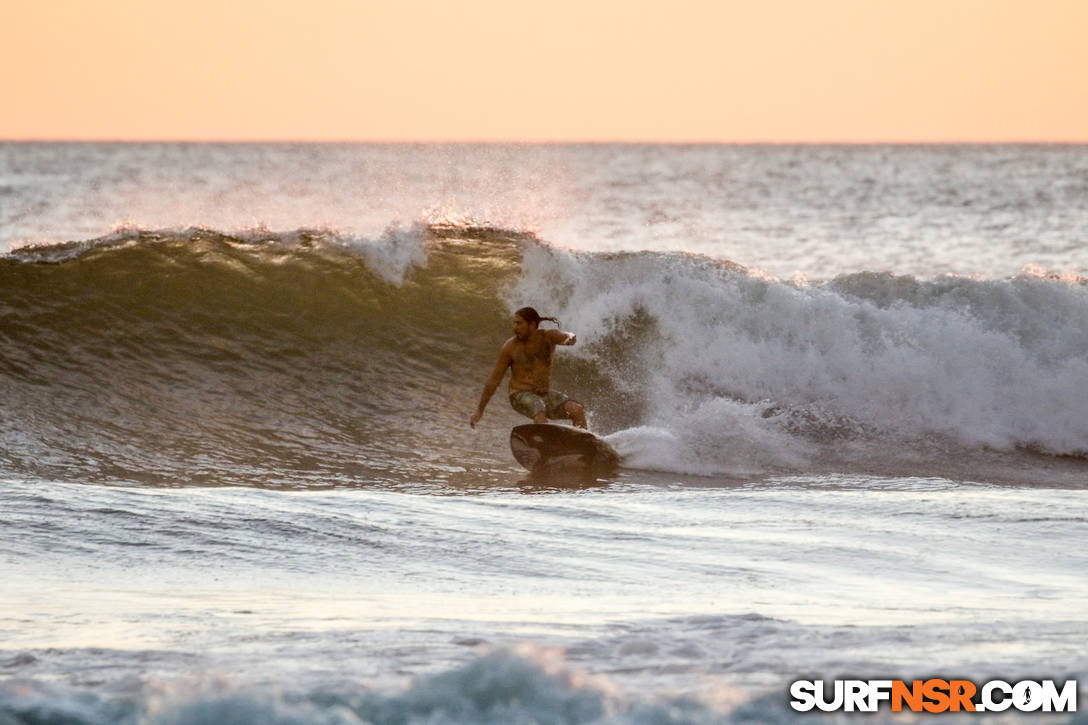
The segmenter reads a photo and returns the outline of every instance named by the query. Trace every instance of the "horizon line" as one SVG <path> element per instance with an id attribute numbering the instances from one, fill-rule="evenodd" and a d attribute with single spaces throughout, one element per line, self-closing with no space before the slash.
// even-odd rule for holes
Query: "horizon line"
<path id="1" fill-rule="evenodd" d="M 386 145 L 612 145 L 711 146 L 888 146 L 1011 145 L 1088 145 L 1088 139 L 971 139 L 921 140 L 899 139 L 877 140 L 797 140 L 779 139 L 747 140 L 617 139 L 613 140 L 593 139 L 576 139 L 566 140 L 544 139 L 308 139 L 285 137 L 257 138 L 226 137 L 220 138 L 149 137 L 144 138 L 96 137 L 20 137 L 6 138 L 0 137 L 0 143 L 145 144 L 241 144 Z"/>

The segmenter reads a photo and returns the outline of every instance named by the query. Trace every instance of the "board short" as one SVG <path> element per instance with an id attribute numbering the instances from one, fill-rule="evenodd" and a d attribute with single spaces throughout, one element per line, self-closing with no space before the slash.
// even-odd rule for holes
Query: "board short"
<path id="1" fill-rule="evenodd" d="M 549 419 L 567 419 L 571 417 L 563 407 L 570 399 L 561 392 L 553 390 L 543 396 L 529 391 L 522 391 L 511 393 L 509 397 L 510 403 L 514 410 L 531 419 L 543 411 Z"/>

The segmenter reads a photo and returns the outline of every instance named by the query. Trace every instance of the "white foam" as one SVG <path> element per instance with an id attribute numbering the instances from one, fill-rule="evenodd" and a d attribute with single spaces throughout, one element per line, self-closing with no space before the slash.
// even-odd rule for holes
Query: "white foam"
<path id="1" fill-rule="evenodd" d="M 621 457 L 624 467 L 648 470 L 671 470 L 681 473 L 702 473 L 704 469 L 696 461 L 694 452 L 678 435 L 665 428 L 650 426 L 640 426 L 619 431 L 605 437 Z M 690 468 L 677 467 L 677 462 L 691 461 Z"/>
<path id="2" fill-rule="evenodd" d="M 966 446 L 1005 449 L 1028 445 L 1060 455 L 1088 452 L 1088 448 L 1088 289 L 1079 283 L 1026 275 L 1007 280 L 977 280 L 949 277 L 926 282 L 877 274 L 852 275 L 820 286 L 782 282 L 697 256 L 651 253 L 616 255 L 574 254 L 540 246 L 526 251 L 523 276 L 507 298 L 510 304 L 532 304 L 545 314 L 558 315 L 583 343 L 579 350 L 647 401 L 649 420 L 675 438 L 656 436 L 644 448 L 651 459 L 674 470 L 689 452 L 714 471 L 728 471 L 717 450 L 740 451 L 753 466 L 786 464 L 807 453 L 804 445 L 784 445 L 785 434 L 823 427 L 826 438 L 851 426 L 894 439 L 940 437 Z"/>
<path id="3" fill-rule="evenodd" d="M 729 716 L 690 698 L 666 698 L 647 703 L 627 697 L 601 677 L 590 677 L 547 662 L 536 656 L 499 651 L 478 658 L 457 668 L 418 679 L 402 693 L 380 694 L 357 687 L 327 687 L 314 692 L 288 691 L 276 686 L 257 688 L 233 688 L 228 681 L 190 685 L 183 683 L 133 683 L 122 691 L 74 689 L 33 680 L 0 682 L 0 717 L 21 723 L 71 723 L 75 725 L 206 725 L 214 723 L 277 725 L 394 725 L 405 723 L 432 723 L 436 725 L 495 725 L 499 723 L 554 723 L 558 725 L 610 725 L 725 722 Z"/>

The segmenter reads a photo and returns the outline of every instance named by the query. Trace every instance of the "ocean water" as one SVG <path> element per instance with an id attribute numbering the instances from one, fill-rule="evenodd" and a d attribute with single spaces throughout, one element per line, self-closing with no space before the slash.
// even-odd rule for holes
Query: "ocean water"
<path id="1" fill-rule="evenodd" d="M 1088 703 L 1088 283 L 1088 146 L 833 146 L 0 144 L 0 723 L 701 723 L 794 721 L 787 685 L 797 679 L 872 678 L 1077 679 Z M 508 429 L 522 421 L 498 392 L 475 431 L 467 423 L 516 308 L 529 304 L 578 334 L 578 345 L 557 352 L 553 383 L 586 404 L 591 427 L 621 451 L 623 467 L 607 477 L 527 474 L 509 455 Z"/>

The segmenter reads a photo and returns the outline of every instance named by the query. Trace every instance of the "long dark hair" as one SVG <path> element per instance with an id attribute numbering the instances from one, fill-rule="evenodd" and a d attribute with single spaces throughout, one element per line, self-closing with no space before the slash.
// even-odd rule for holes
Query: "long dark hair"
<path id="1" fill-rule="evenodd" d="M 559 320 L 554 317 L 543 317 L 532 307 L 523 307 L 515 312 L 515 315 L 520 317 L 528 323 L 535 323 L 539 326 L 540 321 L 550 321 L 555 323 L 557 327 L 561 327 Z"/>

